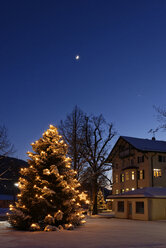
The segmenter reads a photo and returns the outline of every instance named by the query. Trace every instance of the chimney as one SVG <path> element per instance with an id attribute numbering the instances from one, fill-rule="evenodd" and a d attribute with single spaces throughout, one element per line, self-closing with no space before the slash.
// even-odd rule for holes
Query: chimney
<path id="1" fill-rule="evenodd" d="M 153 135 L 152 139 L 154 142 L 156 140 L 154 136 Z"/>

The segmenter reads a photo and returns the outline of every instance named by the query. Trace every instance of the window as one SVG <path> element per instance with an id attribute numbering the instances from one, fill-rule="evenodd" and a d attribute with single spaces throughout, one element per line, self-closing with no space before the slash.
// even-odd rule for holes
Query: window
<path id="1" fill-rule="evenodd" d="M 126 181 L 129 180 L 129 172 L 126 172 Z"/>
<path id="2" fill-rule="evenodd" d="M 144 174 L 144 170 L 140 170 L 139 172 L 138 170 L 138 179 L 141 180 L 145 178 Z"/>
<path id="3" fill-rule="evenodd" d="M 115 191 L 115 194 L 118 194 L 119 192 L 117 188 Z"/>
<path id="4" fill-rule="evenodd" d="M 124 182 L 124 174 L 125 173 L 121 174 L 121 182 Z"/>
<path id="5" fill-rule="evenodd" d="M 136 179 L 135 178 L 135 173 L 136 172 L 132 171 L 132 180 Z"/>
<path id="6" fill-rule="evenodd" d="M 129 191 L 129 188 L 126 188 L 126 192 Z"/>
<path id="7" fill-rule="evenodd" d="M 166 162 L 166 156 L 163 156 L 159 155 L 158 157 L 158 161 L 161 162 Z"/>
<path id="8" fill-rule="evenodd" d="M 124 189 L 121 189 L 121 193 L 124 193 L 125 192 Z"/>
<path id="9" fill-rule="evenodd" d="M 131 165 L 134 165 L 134 161 L 135 160 L 131 159 Z"/>
<path id="10" fill-rule="evenodd" d="M 144 161 L 144 156 L 140 156 L 138 157 L 137 158 L 137 162 L 139 163 L 143 163 Z"/>
<path id="11" fill-rule="evenodd" d="M 115 182 L 118 183 L 118 175 L 116 175 Z"/>
<path id="12" fill-rule="evenodd" d="M 124 201 L 119 201 L 117 202 L 118 204 L 117 208 L 118 212 L 124 212 Z"/>
<path id="13" fill-rule="evenodd" d="M 161 169 L 153 169 L 153 173 L 154 177 L 161 177 L 162 176 L 162 172 Z"/>
<path id="14" fill-rule="evenodd" d="M 144 214 L 144 202 L 136 202 L 136 213 L 143 214 Z"/>

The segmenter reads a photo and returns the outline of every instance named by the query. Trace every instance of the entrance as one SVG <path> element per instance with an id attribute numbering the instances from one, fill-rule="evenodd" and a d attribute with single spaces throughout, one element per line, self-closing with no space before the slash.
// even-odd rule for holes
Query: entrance
<path id="1" fill-rule="evenodd" d="M 131 219 L 132 219 L 132 202 L 128 202 L 128 218 Z"/>

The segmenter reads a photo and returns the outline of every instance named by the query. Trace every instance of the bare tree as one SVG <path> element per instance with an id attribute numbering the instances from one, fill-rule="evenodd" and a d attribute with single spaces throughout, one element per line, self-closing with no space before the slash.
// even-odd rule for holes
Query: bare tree
<path id="1" fill-rule="evenodd" d="M 4 158 L 4 157 L 9 155 L 13 153 L 14 153 L 14 147 L 10 142 L 8 138 L 7 130 L 5 126 L 0 126 L 0 166 L 3 166 L 3 162 L 1 162 Z M 3 177 L 10 169 L 11 171 L 11 166 L 7 166 L 9 167 L 2 171 L 1 170 L 0 176 L 0 180 L 9 180 Z"/>
<path id="2" fill-rule="evenodd" d="M 68 115 L 65 121 L 61 121 L 60 124 L 59 129 L 65 140 L 69 146 L 69 155 L 73 161 L 73 169 L 77 171 L 83 190 L 88 189 L 92 195 L 93 209 L 93 214 L 97 214 L 97 196 L 98 188 L 106 186 L 110 181 L 107 176 L 107 172 L 111 170 L 111 165 L 106 162 L 108 155 L 110 151 L 110 143 L 116 133 L 114 130 L 112 123 L 108 124 L 105 120 L 102 115 L 96 117 L 94 116 L 88 116 L 81 110 L 76 106 L 72 112 L 72 113 Z"/>
<path id="3" fill-rule="evenodd" d="M 14 147 L 10 142 L 8 138 L 7 131 L 7 130 L 5 126 L 0 126 L 0 156 L 6 156 L 10 154 L 14 153 Z"/>
<path id="4" fill-rule="evenodd" d="M 69 147 L 68 155 L 72 158 L 72 165 L 73 169 L 77 171 L 77 173 L 78 179 L 79 179 L 83 171 L 83 165 L 84 163 L 80 152 L 81 148 L 82 134 L 82 130 L 84 121 L 84 117 L 85 115 L 81 109 L 76 106 L 75 106 L 73 110 L 70 114 L 68 114 L 65 120 L 60 122 L 59 129 L 60 132 L 63 136 L 65 140 Z"/>
<path id="5" fill-rule="evenodd" d="M 160 130 L 164 130 L 165 132 L 166 128 L 166 110 L 164 108 L 153 106 L 157 114 L 156 117 L 159 123 L 160 123 L 159 126 L 153 129 L 150 129 L 148 132 L 153 134 L 153 137 L 155 137 L 155 133 L 159 131 Z"/>
<path id="6" fill-rule="evenodd" d="M 105 179 L 107 178 L 107 172 L 111 169 L 111 165 L 107 163 L 106 163 L 108 155 L 110 151 L 110 142 L 116 134 L 114 130 L 113 125 L 112 123 L 108 124 L 105 120 L 102 115 L 96 117 L 94 116 L 89 117 L 87 116 L 85 117 L 84 124 L 82 141 L 81 150 L 81 154 L 85 161 L 86 165 L 86 167 L 84 167 L 86 175 L 86 178 L 90 180 L 91 182 L 92 190 L 93 206 L 93 210 L 92 214 L 96 214 L 98 213 L 97 206 L 97 196 L 98 188 L 101 183 Z"/>

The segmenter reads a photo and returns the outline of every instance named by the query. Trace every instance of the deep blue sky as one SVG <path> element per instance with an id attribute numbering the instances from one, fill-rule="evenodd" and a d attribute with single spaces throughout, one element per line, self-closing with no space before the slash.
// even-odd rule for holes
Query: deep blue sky
<path id="1" fill-rule="evenodd" d="M 15 1 L 3 0 L 0 4 L 0 82 L 1 88 L 0 107 L 0 123 L 5 124 L 8 129 L 10 139 L 14 144 L 17 151 L 15 156 L 19 158 L 25 158 L 26 151 L 30 149 L 30 143 L 38 139 L 50 123 L 57 125 L 61 119 L 65 118 L 66 114 L 71 112 L 76 103 L 83 110 L 88 113 L 98 114 L 102 113 L 108 122 L 113 121 L 119 134 L 136 137 L 151 138 L 148 129 L 158 126 L 153 105 L 165 106 L 166 78 L 166 1 L 162 0 L 74 0 L 52 0 L 48 1 L 36 0 Z M 166 133 L 160 132 L 155 138 L 166 140 Z M 75 60 L 75 54 L 80 54 L 80 61 Z"/>

